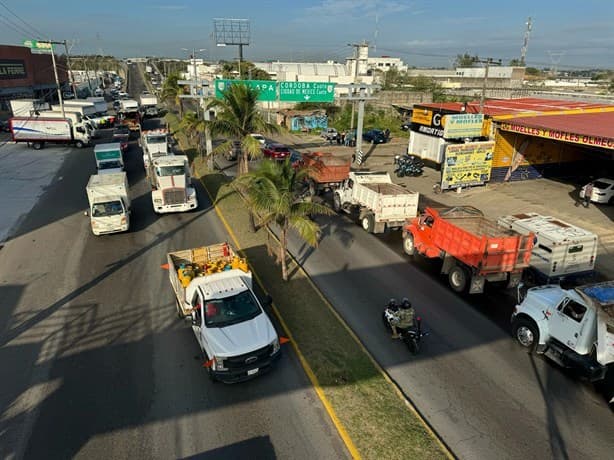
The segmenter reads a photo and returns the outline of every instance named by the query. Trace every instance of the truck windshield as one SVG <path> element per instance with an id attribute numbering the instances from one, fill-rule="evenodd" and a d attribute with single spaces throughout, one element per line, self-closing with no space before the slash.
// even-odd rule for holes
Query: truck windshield
<path id="1" fill-rule="evenodd" d="M 185 169 L 183 165 L 178 165 L 176 166 L 170 166 L 158 167 L 157 170 L 157 175 L 160 177 L 173 176 L 182 175 L 185 173 Z"/>
<path id="2" fill-rule="evenodd" d="M 262 311 L 252 294 L 248 290 L 241 293 L 221 299 L 211 299 L 206 301 L 205 310 L 205 324 L 210 327 L 223 327 L 239 323 L 250 320 L 262 313 Z"/>
<path id="3" fill-rule="evenodd" d="M 122 164 L 118 161 L 105 161 L 100 163 L 99 164 L 98 169 L 114 169 L 121 168 Z"/>
<path id="4" fill-rule="evenodd" d="M 166 143 L 166 136 L 164 135 L 159 135 L 155 136 L 147 136 L 147 143 L 150 144 L 162 144 Z"/>
<path id="5" fill-rule="evenodd" d="M 97 203 L 92 206 L 92 217 L 102 217 L 119 215 L 123 214 L 124 210 L 121 201 L 111 201 L 107 202 Z"/>

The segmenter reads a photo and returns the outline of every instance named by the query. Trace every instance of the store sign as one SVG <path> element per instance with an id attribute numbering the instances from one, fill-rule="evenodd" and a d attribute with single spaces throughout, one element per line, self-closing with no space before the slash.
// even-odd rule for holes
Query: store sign
<path id="1" fill-rule="evenodd" d="M 445 121 L 444 114 L 440 112 L 434 112 L 430 110 L 417 108 L 412 114 L 411 123 L 412 121 L 412 130 L 418 132 L 429 135 L 439 137 L 444 137 L 444 129 Z"/>
<path id="2" fill-rule="evenodd" d="M 569 142 L 584 145 L 602 147 L 600 148 L 614 149 L 614 138 L 608 138 L 591 136 L 567 132 L 563 131 L 532 127 L 516 124 L 503 122 L 498 125 L 500 130 L 507 131 L 555 140 Z"/>
<path id="3" fill-rule="evenodd" d="M 17 79 L 22 79 L 27 78 L 27 74 L 24 60 L 4 59 L 0 59 L 0 80 Z"/>
<path id="4" fill-rule="evenodd" d="M 441 186 L 442 190 L 481 185 L 489 181 L 491 172 L 494 146 L 494 142 L 490 141 L 486 142 L 474 142 L 462 144 L 452 144 L 446 146 L 442 171 L 442 179 Z"/>
<path id="5" fill-rule="evenodd" d="M 444 115 L 444 130 L 443 137 L 447 139 L 458 139 L 476 137 L 480 137 L 482 134 L 482 129 L 484 118 L 484 114 L 459 114 L 455 115 Z"/>

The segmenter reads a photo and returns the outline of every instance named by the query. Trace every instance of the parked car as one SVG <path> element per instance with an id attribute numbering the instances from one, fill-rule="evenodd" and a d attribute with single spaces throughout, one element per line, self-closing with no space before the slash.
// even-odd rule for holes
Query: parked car
<path id="1" fill-rule="evenodd" d="M 411 125 L 411 120 L 407 120 L 403 122 L 400 127 L 403 131 L 407 131 L 410 129 Z"/>
<path id="2" fill-rule="evenodd" d="M 277 143 L 266 143 L 262 150 L 264 156 L 271 159 L 280 160 L 284 159 L 290 155 L 290 150 L 285 145 Z"/>
<path id="3" fill-rule="evenodd" d="M 383 130 L 376 129 L 372 129 L 363 133 L 363 141 L 371 142 L 373 144 L 387 143 L 387 138 Z"/>
<path id="4" fill-rule="evenodd" d="M 266 140 L 264 136 L 260 134 L 254 133 L 250 134 L 250 136 L 257 140 L 263 147 L 266 143 Z"/>
<path id="5" fill-rule="evenodd" d="M 241 142 L 239 141 L 232 141 L 231 147 L 230 148 L 224 155 L 225 159 L 229 161 L 233 161 L 237 160 L 237 159 L 241 153 Z"/>
<path id="6" fill-rule="evenodd" d="M 320 136 L 326 140 L 334 140 L 337 138 L 338 134 L 337 130 L 334 128 L 328 128 L 322 131 Z"/>
<path id="7" fill-rule="evenodd" d="M 597 203 L 601 203 L 614 204 L 614 180 L 607 178 L 599 178 L 599 179 L 592 181 L 593 189 L 590 199 L 590 201 Z M 585 189 L 587 185 L 583 186 L 580 192 L 580 198 L 585 198 Z"/>

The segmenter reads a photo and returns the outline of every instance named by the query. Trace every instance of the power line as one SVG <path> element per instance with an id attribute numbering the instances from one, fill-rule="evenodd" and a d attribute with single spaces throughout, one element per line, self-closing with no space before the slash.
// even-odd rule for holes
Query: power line
<path id="1" fill-rule="evenodd" d="M 10 9 L 8 8 L 4 2 L 0 1 L 0 5 L 2 6 L 11 14 L 21 22 L 32 31 L 36 34 L 38 34 L 38 37 L 35 37 L 40 39 L 44 34 L 37 29 L 35 28 L 20 17 Z M 32 32 L 27 32 L 28 36 Z"/>
<path id="2" fill-rule="evenodd" d="M 25 29 L 14 22 L 9 18 L 1 14 L 0 15 L 0 20 L 2 20 L 6 26 L 7 26 L 20 35 L 21 35 L 25 34 L 26 36 L 30 35 L 30 32 Z"/>

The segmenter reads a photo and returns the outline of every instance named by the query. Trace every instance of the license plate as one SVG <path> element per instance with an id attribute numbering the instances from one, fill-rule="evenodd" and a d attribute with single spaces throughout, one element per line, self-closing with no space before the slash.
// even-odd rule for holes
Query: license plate
<path id="1" fill-rule="evenodd" d="M 257 368 L 253 369 L 247 371 L 247 375 L 253 375 L 255 374 L 260 370 Z"/>

